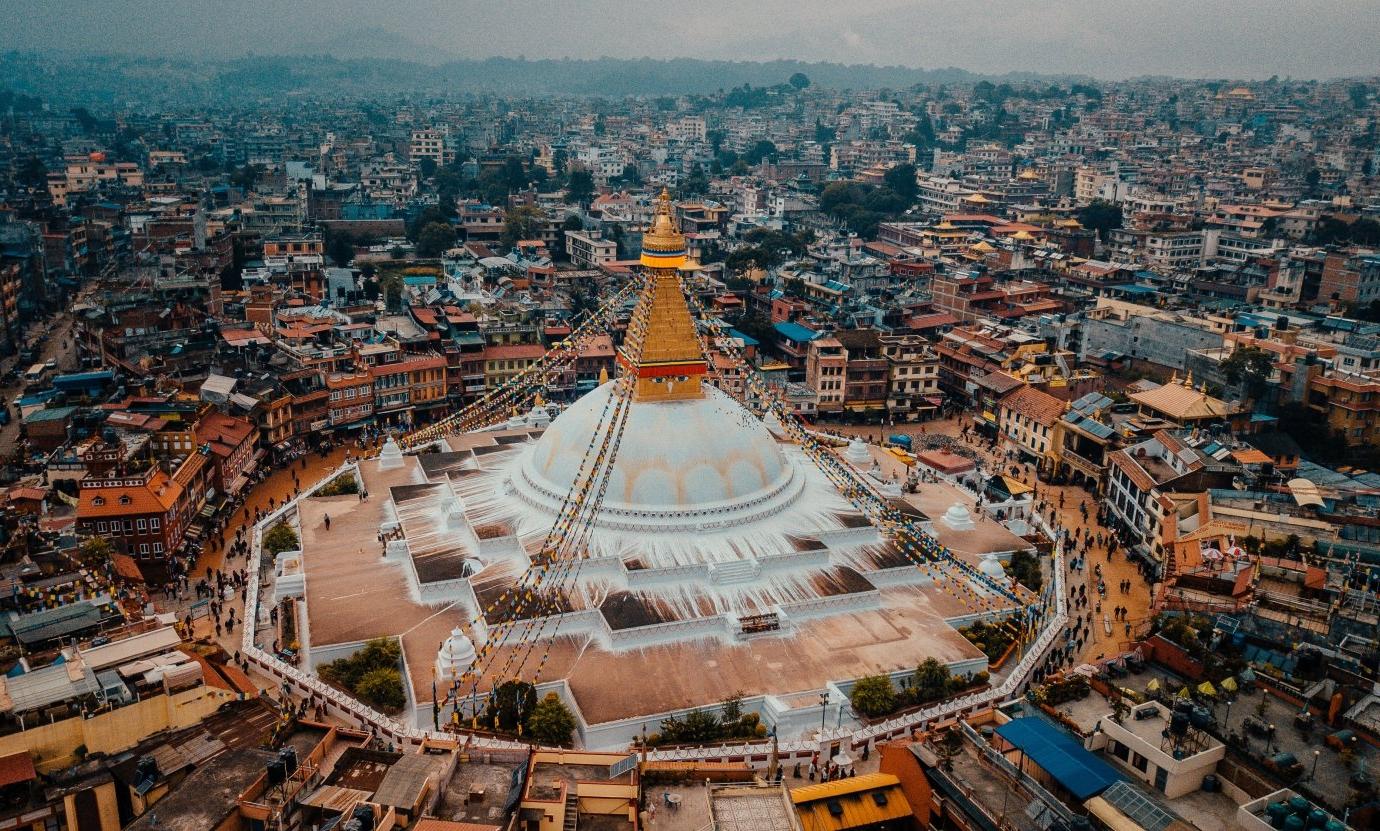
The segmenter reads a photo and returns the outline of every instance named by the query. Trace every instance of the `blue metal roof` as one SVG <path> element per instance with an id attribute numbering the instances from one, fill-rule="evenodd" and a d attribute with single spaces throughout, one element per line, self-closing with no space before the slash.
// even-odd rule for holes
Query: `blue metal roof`
<path id="1" fill-rule="evenodd" d="M 729 336 L 743 341 L 745 346 L 755 346 L 759 345 L 759 341 L 749 336 L 734 328 L 729 328 Z"/>
<path id="2" fill-rule="evenodd" d="M 1156 294 L 1160 292 L 1160 289 L 1150 286 L 1145 286 L 1137 284 L 1125 284 L 1112 287 L 1118 290 L 1130 294 L 1137 294 L 1141 295 Z"/>
<path id="3" fill-rule="evenodd" d="M 1038 717 L 1028 716 L 1015 719 L 997 728 L 996 733 L 1023 753 L 1080 801 L 1097 795 L 1122 778 L 1107 762 L 1082 747 L 1071 735 Z"/>
<path id="4" fill-rule="evenodd" d="M 790 341 L 799 342 L 808 342 L 820 337 L 820 333 L 809 329 L 796 323 L 784 322 L 774 324 L 774 329 L 781 335 Z"/>

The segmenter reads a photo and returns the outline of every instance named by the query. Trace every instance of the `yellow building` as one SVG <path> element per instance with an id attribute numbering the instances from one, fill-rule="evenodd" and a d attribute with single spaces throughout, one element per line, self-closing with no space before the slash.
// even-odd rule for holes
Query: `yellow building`
<path id="1" fill-rule="evenodd" d="M 877 773 L 857 776 L 795 789 L 790 793 L 804 831 L 852 831 L 856 829 L 873 829 L 877 831 L 901 831 L 915 827 L 916 823 L 909 803 L 901 787 L 899 778 L 893 774 Z"/>
<path id="2" fill-rule="evenodd" d="M 586 824 L 579 817 L 600 818 L 600 828 L 611 830 L 620 826 L 630 831 L 637 830 L 640 789 L 637 765 L 611 776 L 614 766 L 629 760 L 625 754 L 543 750 L 534 752 L 529 760 L 526 783 L 519 806 L 519 831 L 557 831 Z M 567 822 L 567 813 L 577 812 L 576 822 Z"/>

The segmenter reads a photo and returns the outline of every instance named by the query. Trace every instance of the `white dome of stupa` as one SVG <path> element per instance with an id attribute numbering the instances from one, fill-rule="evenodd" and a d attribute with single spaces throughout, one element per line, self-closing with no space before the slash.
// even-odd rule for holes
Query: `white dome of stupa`
<path id="1" fill-rule="evenodd" d="M 460 628 L 456 627 L 438 652 L 436 663 L 438 680 L 447 682 L 457 679 L 470 669 L 477 657 L 477 652 L 471 641 Z"/>
<path id="2" fill-rule="evenodd" d="M 803 477 L 787 459 L 764 424 L 728 395 L 706 383 L 702 397 L 676 401 L 632 402 L 621 438 L 599 518 L 601 524 L 629 528 L 734 524 L 786 506 L 803 488 Z M 601 423 L 611 418 L 612 405 L 605 411 L 616 382 L 608 382 L 575 402 L 555 419 L 523 459 L 512 480 L 516 493 L 530 503 L 552 508 L 559 505 L 576 482 L 590 444 Z"/>
<path id="3" fill-rule="evenodd" d="M 971 530 L 976 527 L 972 515 L 966 506 L 959 502 L 955 502 L 949 507 L 941 518 L 945 525 L 954 530 Z"/>
<path id="4" fill-rule="evenodd" d="M 978 568 L 982 573 L 988 577 L 998 581 L 1005 581 L 1007 576 L 1003 566 L 999 560 L 997 554 L 985 554 L 978 562 Z"/>
<path id="5" fill-rule="evenodd" d="M 859 438 L 852 439 L 843 454 L 847 460 L 855 464 L 864 464 L 872 460 L 871 454 L 866 443 Z"/>
<path id="6" fill-rule="evenodd" d="M 403 466 L 403 452 L 394 437 L 390 434 L 381 449 L 379 459 L 379 464 L 381 469 L 391 469 Z"/>

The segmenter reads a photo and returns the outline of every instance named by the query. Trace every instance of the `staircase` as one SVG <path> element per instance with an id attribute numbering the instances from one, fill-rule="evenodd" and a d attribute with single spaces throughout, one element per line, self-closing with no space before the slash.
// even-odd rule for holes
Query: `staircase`
<path id="1" fill-rule="evenodd" d="M 745 558 L 745 559 L 713 564 L 710 568 L 710 578 L 713 583 L 720 585 L 741 584 L 755 581 L 759 576 L 761 569 L 760 563 L 755 558 Z"/>
<path id="2" fill-rule="evenodd" d="M 563 831 L 576 831 L 578 820 L 579 807 L 578 802 L 578 796 L 574 793 L 568 793 L 565 800 Z"/>

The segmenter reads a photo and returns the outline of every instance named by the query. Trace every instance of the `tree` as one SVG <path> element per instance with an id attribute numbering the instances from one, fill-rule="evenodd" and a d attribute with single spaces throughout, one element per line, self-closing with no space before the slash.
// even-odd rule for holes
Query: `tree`
<path id="1" fill-rule="evenodd" d="M 859 679 L 854 686 L 851 696 L 852 707 L 858 712 L 868 717 L 878 717 L 894 712 L 896 705 L 896 694 L 890 678 L 885 675 L 871 675 Z"/>
<path id="2" fill-rule="evenodd" d="M 271 554 L 276 555 L 284 551 L 295 550 L 299 545 L 299 539 L 297 533 L 285 522 L 281 521 L 264 534 L 263 545 Z"/>
<path id="3" fill-rule="evenodd" d="M 1078 218 L 1081 224 L 1086 228 L 1096 231 L 1100 239 L 1105 242 L 1108 231 L 1122 227 L 1123 220 L 1122 209 L 1120 205 L 1106 200 L 1097 199 L 1078 210 Z"/>
<path id="4" fill-rule="evenodd" d="M 484 721 L 492 728 L 510 732 L 515 732 L 520 724 L 524 724 L 536 707 L 535 687 L 528 682 L 516 681 L 507 681 L 497 687 L 492 693 L 485 712 Z"/>
<path id="5" fill-rule="evenodd" d="M 581 169 L 572 170 L 567 181 L 566 191 L 568 199 L 580 205 L 584 205 L 592 199 L 595 189 L 593 177 L 589 171 Z"/>
<path id="6" fill-rule="evenodd" d="M 16 183 L 36 190 L 47 188 L 47 169 L 41 160 L 36 156 L 31 155 L 18 165 L 14 175 Z"/>
<path id="7" fill-rule="evenodd" d="M 642 179 L 636 165 L 628 162 L 623 168 L 619 178 L 624 183 L 633 186 L 637 186 L 642 184 Z"/>
<path id="8" fill-rule="evenodd" d="M 453 246 L 456 240 L 456 233 L 454 227 L 445 222 L 432 222 L 423 227 L 417 239 L 416 250 L 419 257 L 424 258 L 433 258 L 438 257 Z"/>
<path id="9" fill-rule="evenodd" d="M 1222 362 L 1221 366 L 1225 380 L 1233 386 L 1240 385 L 1246 396 L 1253 401 L 1265 393 L 1273 367 L 1273 354 L 1256 347 L 1238 347 Z"/>
<path id="10" fill-rule="evenodd" d="M 550 692 L 533 708 L 528 720 L 527 729 L 531 737 L 542 744 L 564 746 L 569 744 L 576 725 L 575 719 L 572 713 L 554 692 Z"/>
<path id="11" fill-rule="evenodd" d="M 743 692 L 737 691 L 721 703 L 721 718 L 723 722 L 730 723 L 740 721 L 743 715 Z"/>
<path id="12" fill-rule="evenodd" d="M 358 698 L 381 712 L 395 712 L 403 708 L 406 703 L 400 672 L 395 668 L 381 668 L 368 671 L 356 684 L 353 691 Z"/>
<path id="13" fill-rule="evenodd" d="M 802 90 L 808 88 L 811 83 L 810 79 L 804 73 L 796 72 L 789 76 L 788 83 L 797 90 Z"/>
<path id="14" fill-rule="evenodd" d="M 431 178 L 437 172 L 437 163 L 432 157 L 423 157 L 419 160 L 418 167 L 422 178 Z"/>
<path id="15" fill-rule="evenodd" d="M 576 232 L 582 231 L 584 228 L 583 222 L 579 215 L 575 214 L 569 214 L 563 221 L 561 227 L 563 232 L 573 231 Z"/>
<path id="16" fill-rule="evenodd" d="M 945 697 L 949 691 L 950 672 L 947 667 L 935 658 L 926 658 L 917 668 L 914 677 L 914 685 L 917 702 L 921 703 L 935 700 Z"/>
<path id="17" fill-rule="evenodd" d="M 886 185 L 898 195 L 909 202 L 913 202 L 918 192 L 917 173 L 915 164 L 898 164 L 886 171 L 883 178 Z"/>
<path id="18" fill-rule="evenodd" d="M 935 745 L 935 750 L 941 761 L 941 766 L 944 771 L 951 773 L 953 769 L 953 761 L 962 751 L 962 736 L 957 726 L 951 726 L 940 734 L 939 739 Z"/>
<path id="19" fill-rule="evenodd" d="M 112 549 L 108 542 L 102 537 L 91 537 L 82 542 L 78 550 L 77 559 L 85 567 L 91 569 L 103 568 L 109 561 L 112 555 Z"/>
<path id="20" fill-rule="evenodd" d="M 354 257 L 354 241 L 350 234 L 343 232 L 335 232 L 330 235 L 328 243 L 328 254 L 338 267 L 347 267 Z"/>
<path id="21" fill-rule="evenodd" d="M 508 211 L 500 241 L 503 246 L 511 248 L 519 241 L 539 238 L 546 215 L 541 209 L 530 205 L 523 205 Z"/>

